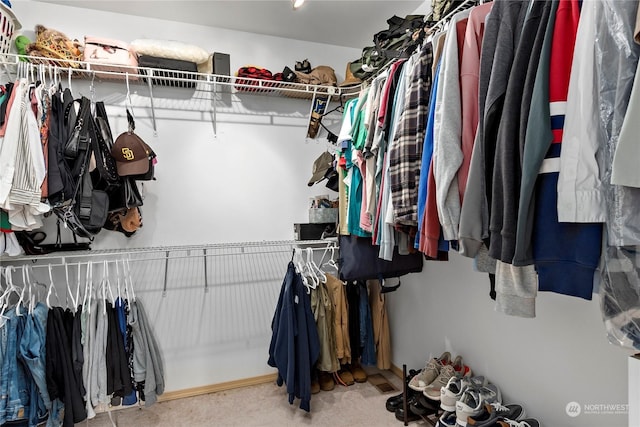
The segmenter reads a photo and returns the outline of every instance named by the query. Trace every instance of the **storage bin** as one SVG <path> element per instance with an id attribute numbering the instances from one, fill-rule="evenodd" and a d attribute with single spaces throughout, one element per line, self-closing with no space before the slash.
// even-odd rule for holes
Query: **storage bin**
<path id="1" fill-rule="evenodd" d="M 190 88 L 192 89 L 196 87 L 196 81 L 197 76 L 188 73 L 197 73 L 198 69 L 196 64 L 192 62 L 174 59 L 170 59 L 150 56 L 146 55 L 140 55 L 138 59 L 138 65 L 142 68 L 154 68 L 152 80 L 152 84 L 156 85 L 169 87 Z M 140 74 L 149 74 L 149 70 L 142 69 Z M 177 79 L 189 79 L 187 80 L 175 80 Z M 143 78 L 145 82 L 148 80 Z"/>
<path id="2" fill-rule="evenodd" d="M 338 208 L 309 208 L 309 223 L 333 223 L 337 222 L 338 218 Z"/>

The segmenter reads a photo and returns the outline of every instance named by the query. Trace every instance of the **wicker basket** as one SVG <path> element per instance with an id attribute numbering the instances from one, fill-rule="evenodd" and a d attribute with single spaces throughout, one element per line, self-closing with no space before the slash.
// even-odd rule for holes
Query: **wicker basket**
<path id="1" fill-rule="evenodd" d="M 3 3 L 0 2 L 0 54 L 4 54 L 9 53 L 11 47 L 15 32 L 22 28 L 20 23 L 11 9 Z"/>
<path id="2" fill-rule="evenodd" d="M 82 68 L 82 55 L 77 45 L 77 43 L 71 40 L 64 34 L 54 29 L 47 28 L 41 25 L 36 25 L 36 41 L 27 46 L 27 52 L 30 57 L 29 61 L 33 63 L 41 63 L 68 68 Z"/>

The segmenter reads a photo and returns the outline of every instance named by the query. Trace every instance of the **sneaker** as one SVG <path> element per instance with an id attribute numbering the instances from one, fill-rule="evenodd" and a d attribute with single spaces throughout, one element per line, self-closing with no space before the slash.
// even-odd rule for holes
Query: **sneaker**
<path id="1" fill-rule="evenodd" d="M 498 427 L 540 427 L 540 424 L 538 420 L 531 418 L 530 418 L 517 421 L 507 419 L 498 421 L 496 425 Z"/>
<path id="2" fill-rule="evenodd" d="M 455 412 L 455 407 L 457 400 L 459 400 L 466 389 L 471 386 L 474 387 L 481 387 L 487 385 L 488 381 L 484 376 L 477 376 L 473 377 L 457 374 L 450 379 L 446 386 L 441 388 L 440 393 L 440 406 L 444 411 Z"/>
<path id="3" fill-rule="evenodd" d="M 456 372 L 464 376 L 471 376 L 472 374 L 471 368 L 463 363 L 463 359 L 462 356 L 458 355 L 454 360 L 452 364 Z"/>
<path id="4" fill-rule="evenodd" d="M 446 365 L 441 368 L 440 373 L 438 376 L 429 386 L 424 389 L 423 394 L 428 398 L 434 400 L 440 400 L 441 388 L 447 385 L 448 381 L 454 376 L 456 375 L 456 371 L 452 365 Z"/>
<path id="5" fill-rule="evenodd" d="M 451 363 L 451 356 L 449 352 L 444 352 L 440 357 L 429 360 L 424 368 L 410 380 L 409 387 L 414 390 L 422 392 L 428 386 L 437 378 L 440 373 L 440 368 Z"/>
<path id="6" fill-rule="evenodd" d="M 436 427 L 455 427 L 456 425 L 456 413 L 454 412 L 444 412 L 442 416 L 438 419 L 438 421 L 435 426 Z"/>
<path id="7" fill-rule="evenodd" d="M 484 410 L 479 415 L 467 417 L 467 426 L 480 427 L 496 427 L 498 420 L 506 419 L 513 420 L 519 420 L 525 417 L 525 413 L 524 409 L 521 405 L 515 404 L 503 405 L 497 402 L 489 403 L 484 405 Z"/>
<path id="8" fill-rule="evenodd" d="M 394 412 L 403 405 L 403 392 L 393 396 L 387 399 L 386 404 L 386 409 L 391 412 Z M 408 384 L 412 377 L 416 375 L 420 370 L 409 369 L 409 373 L 405 379 L 405 383 Z M 410 397 L 417 392 L 407 387 L 407 397 Z"/>
<path id="9" fill-rule="evenodd" d="M 466 376 L 472 376 L 471 369 L 463 363 L 462 356 L 457 356 L 451 365 L 446 365 L 450 368 L 445 371 L 444 367 L 440 370 L 440 374 L 430 385 L 426 387 L 422 393 L 430 399 L 433 400 L 440 400 L 440 391 L 454 375 Z"/>
<path id="10" fill-rule="evenodd" d="M 456 403 L 456 410 L 457 422 L 459 426 L 466 427 L 468 418 L 478 416 L 485 408 L 486 403 L 502 402 L 500 391 L 497 386 L 493 384 L 491 384 L 478 388 L 469 387 L 462 395 L 460 399 Z"/>

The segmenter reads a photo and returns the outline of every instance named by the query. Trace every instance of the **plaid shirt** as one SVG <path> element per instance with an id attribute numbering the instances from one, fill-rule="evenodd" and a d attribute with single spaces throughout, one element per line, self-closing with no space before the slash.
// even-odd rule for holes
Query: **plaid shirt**
<path id="1" fill-rule="evenodd" d="M 408 84 L 403 111 L 397 126 L 394 139 L 389 149 L 389 162 L 390 186 L 395 223 L 399 225 L 417 226 L 417 204 L 422 152 L 429 106 L 429 100 L 432 82 L 432 45 L 428 42 L 421 50 L 415 62 Z"/>

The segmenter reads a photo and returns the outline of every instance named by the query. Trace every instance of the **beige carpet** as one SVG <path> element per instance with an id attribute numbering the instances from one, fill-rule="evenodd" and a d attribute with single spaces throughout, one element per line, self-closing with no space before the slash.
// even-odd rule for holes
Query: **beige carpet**
<path id="1" fill-rule="evenodd" d="M 147 408 L 131 408 L 112 411 L 111 415 L 116 426 L 133 426 L 137 427 L 158 426 L 166 427 L 189 426 L 296 426 L 306 425 L 339 427 L 344 426 L 402 426 L 401 422 L 396 420 L 395 415 L 385 409 L 385 402 L 387 398 L 398 393 L 397 391 L 381 394 L 372 383 L 367 382 L 346 387 L 337 385 L 333 391 L 322 391 L 311 398 L 311 412 L 307 413 L 299 408 L 299 400 L 295 400 L 292 406 L 288 402 L 285 388 L 272 384 L 266 384 L 183 399 L 162 402 Z M 108 414 L 102 413 L 92 420 L 78 424 L 94 427 L 112 427 Z M 400 391 L 401 380 L 387 370 L 381 373 Z M 374 370 L 367 370 L 371 373 L 381 372 Z"/>

